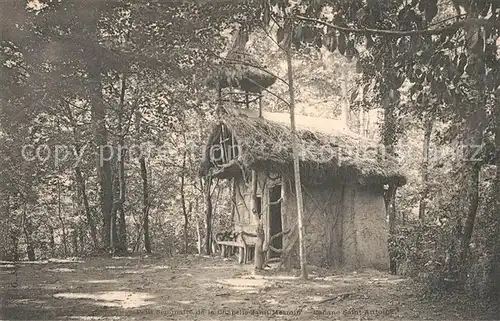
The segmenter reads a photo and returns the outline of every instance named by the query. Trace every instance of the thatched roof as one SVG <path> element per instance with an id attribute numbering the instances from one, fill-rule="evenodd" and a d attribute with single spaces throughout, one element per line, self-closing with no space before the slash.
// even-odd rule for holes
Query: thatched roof
<path id="1" fill-rule="evenodd" d="M 406 178 L 401 172 L 396 158 L 385 153 L 385 149 L 374 141 L 348 131 L 340 126 L 338 121 L 329 119 L 300 116 L 296 116 L 296 121 L 299 146 L 300 163 L 303 176 L 314 183 L 322 184 L 340 179 L 339 178 L 357 182 L 363 185 L 380 186 L 391 183 L 401 186 L 406 183 Z M 223 125 L 233 134 L 238 145 L 239 154 L 235 161 L 240 168 L 284 172 L 292 170 L 293 162 L 291 144 L 292 139 L 289 114 L 264 112 L 263 117 L 259 118 L 257 112 L 246 110 L 230 110 L 222 115 L 220 123 L 214 128 L 207 144 L 203 161 L 200 167 L 200 175 L 206 175 L 210 172 L 215 173 L 222 173 L 221 169 L 210 161 L 210 151 L 212 144 L 216 143 Z"/>
<path id="2" fill-rule="evenodd" d="M 208 85 L 215 88 L 217 87 L 224 88 L 231 87 L 240 89 L 247 92 L 260 93 L 266 88 L 273 85 L 277 78 L 264 71 L 266 68 L 261 67 L 259 62 L 248 54 L 243 52 L 234 51 L 229 53 L 222 68 L 207 80 Z"/>

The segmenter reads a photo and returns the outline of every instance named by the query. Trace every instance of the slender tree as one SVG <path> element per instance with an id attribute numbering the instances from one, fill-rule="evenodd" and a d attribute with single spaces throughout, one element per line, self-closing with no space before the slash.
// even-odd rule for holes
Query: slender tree
<path id="1" fill-rule="evenodd" d="M 284 45 L 286 49 L 287 71 L 289 94 L 289 99 L 290 117 L 292 137 L 293 167 L 294 177 L 297 208 L 297 219 L 299 242 L 299 253 L 301 273 L 301 277 L 304 279 L 308 279 L 307 264 L 307 258 L 305 248 L 303 214 L 303 198 L 300 174 L 300 165 L 298 139 L 295 120 L 295 103 L 294 82 L 292 60 L 292 36 L 294 31 L 293 20 L 289 19 L 285 25 L 286 33 L 284 39 Z"/>
<path id="2" fill-rule="evenodd" d="M 205 253 L 208 255 L 212 254 L 212 220 L 213 208 L 211 191 L 212 183 L 212 177 L 208 176 L 205 180 L 203 186 L 203 190 L 205 201 L 205 239 L 204 243 L 205 247 Z"/>
<path id="3" fill-rule="evenodd" d="M 182 211 L 184 221 L 183 228 L 184 254 L 188 254 L 189 242 L 188 234 L 189 226 L 189 215 L 186 204 L 185 182 L 185 178 L 187 170 L 186 164 L 187 152 L 185 149 L 183 153 L 182 162 L 180 184 L 180 191 Z M 184 143 L 186 142 L 184 133 Z"/>
<path id="4" fill-rule="evenodd" d="M 419 220 L 423 221 L 425 218 L 426 208 L 426 204 L 428 196 L 429 182 L 429 158 L 430 144 L 433 125 L 433 120 L 430 114 L 426 114 L 424 120 L 424 135 L 422 153 L 422 167 L 421 171 L 422 187 L 423 185 L 419 203 Z"/>

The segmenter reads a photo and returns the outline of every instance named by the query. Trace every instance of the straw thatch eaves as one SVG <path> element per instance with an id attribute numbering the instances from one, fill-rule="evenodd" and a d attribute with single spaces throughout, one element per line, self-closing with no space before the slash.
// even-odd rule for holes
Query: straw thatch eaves
<path id="1" fill-rule="evenodd" d="M 364 186 L 381 187 L 386 184 L 395 184 L 402 187 L 406 182 L 406 178 L 401 172 L 396 158 L 385 153 L 385 149 L 373 141 L 366 138 L 344 130 L 336 130 L 332 128 L 335 124 L 334 120 L 297 116 L 296 120 L 299 145 L 300 164 L 304 183 L 317 185 L 334 184 L 340 179 L 347 181 L 355 181 Z M 288 114 L 274 113 L 264 113 L 263 118 L 259 118 L 253 111 L 246 111 L 240 110 L 224 114 L 220 122 L 213 130 L 205 150 L 204 159 L 200 167 L 200 175 L 204 176 L 210 173 L 215 176 L 225 178 L 241 175 L 242 169 L 253 169 L 269 172 L 287 173 L 291 174 L 293 163 L 291 144 L 291 132 Z M 214 162 L 210 155 L 214 153 L 214 146 L 218 146 L 222 129 L 231 133 L 237 146 L 236 157 L 225 164 Z"/>
<path id="2" fill-rule="evenodd" d="M 260 68 L 259 62 L 246 53 L 240 52 L 231 52 L 226 58 L 225 62 L 222 68 L 207 80 L 208 85 L 214 88 L 228 88 L 230 87 L 239 89 L 246 92 L 261 93 L 266 88 L 275 83 L 276 77 L 271 75 Z"/>

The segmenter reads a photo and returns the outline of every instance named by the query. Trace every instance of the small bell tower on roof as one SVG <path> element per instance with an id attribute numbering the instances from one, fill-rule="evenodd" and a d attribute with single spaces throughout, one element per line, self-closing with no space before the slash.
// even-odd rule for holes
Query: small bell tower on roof
<path id="1" fill-rule="evenodd" d="M 224 109 L 224 104 L 229 103 L 231 107 L 237 107 L 237 105 L 241 105 L 248 109 L 253 105 L 257 104 L 260 116 L 262 113 L 262 93 L 270 86 L 275 83 L 276 77 L 265 71 L 265 67 L 262 66 L 259 61 L 246 52 L 246 46 L 249 36 L 249 30 L 243 26 L 237 31 L 232 48 L 229 51 L 220 69 L 206 81 L 210 87 L 217 89 L 219 109 Z"/>

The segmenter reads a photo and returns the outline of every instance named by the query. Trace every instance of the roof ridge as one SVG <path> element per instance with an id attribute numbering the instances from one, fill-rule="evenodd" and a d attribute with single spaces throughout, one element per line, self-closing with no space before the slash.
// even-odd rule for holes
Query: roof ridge
<path id="1" fill-rule="evenodd" d="M 296 114 L 296 126 L 300 131 L 300 129 L 318 132 L 319 133 L 332 135 L 339 134 L 348 135 L 352 137 L 376 144 L 377 142 L 373 139 L 361 135 L 352 131 L 345 126 L 341 128 L 336 128 L 330 124 L 324 123 L 330 121 L 334 124 L 340 125 L 341 120 L 333 118 L 311 116 L 300 114 Z M 284 125 L 290 128 L 290 114 L 283 112 L 272 112 L 262 111 L 262 117 L 259 117 L 259 114 L 257 110 L 228 107 L 227 110 L 229 115 L 240 117 L 240 116 L 257 119 L 261 118 L 276 124 Z M 305 123 L 305 121 L 309 121 L 309 123 Z"/>

